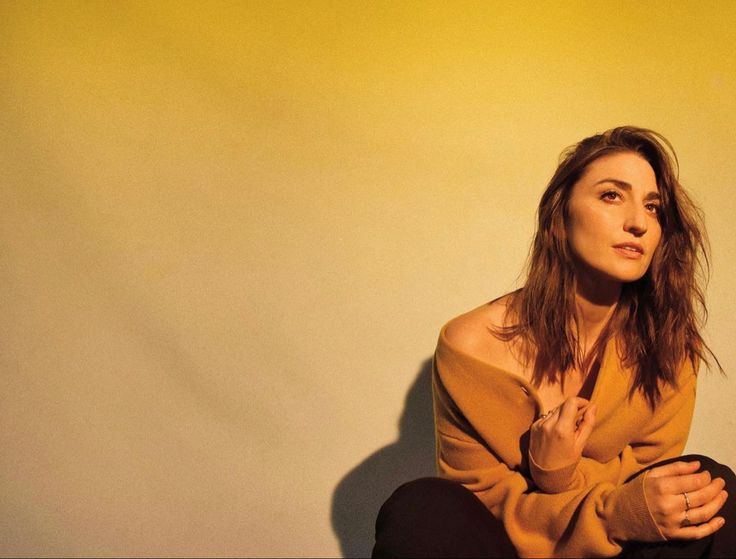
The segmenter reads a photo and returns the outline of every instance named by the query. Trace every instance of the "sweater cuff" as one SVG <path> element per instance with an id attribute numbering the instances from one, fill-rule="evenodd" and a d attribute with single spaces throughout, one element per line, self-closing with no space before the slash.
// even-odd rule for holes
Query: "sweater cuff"
<path id="1" fill-rule="evenodd" d="M 555 469 L 546 469 L 537 464 L 534 460 L 531 451 L 528 453 L 530 473 L 532 478 L 537 486 L 545 493 L 554 494 L 560 493 L 573 488 L 574 475 L 577 467 L 577 462 L 570 465 Z"/>
<path id="2" fill-rule="evenodd" d="M 621 486 L 614 492 L 615 499 L 609 523 L 609 538 L 618 542 L 633 541 L 651 542 L 656 541 L 663 541 L 667 539 L 659 529 L 651 514 L 644 491 L 644 481 L 648 471 Z"/>

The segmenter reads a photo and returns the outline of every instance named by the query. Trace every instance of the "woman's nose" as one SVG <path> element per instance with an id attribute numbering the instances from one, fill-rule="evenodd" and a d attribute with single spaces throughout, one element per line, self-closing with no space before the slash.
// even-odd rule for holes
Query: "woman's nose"
<path id="1" fill-rule="evenodd" d="M 631 233 L 636 236 L 641 236 L 647 232 L 647 217 L 645 208 L 640 206 L 637 204 L 633 204 L 628 208 L 624 224 L 624 230 Z"/>

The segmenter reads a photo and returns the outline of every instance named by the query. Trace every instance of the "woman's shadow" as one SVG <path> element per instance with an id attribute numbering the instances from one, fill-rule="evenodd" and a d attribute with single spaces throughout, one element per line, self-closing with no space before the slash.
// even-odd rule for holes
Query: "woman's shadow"
<path id="1" fill-rule="evenodd" d="M 434 426 L 431 387 L 432 359 L 426 359 L 423 364 L 418 375 L 406 396 L 405 405 L 399 424 L 399 437 L 397 441 L 376 451 L 351 470 L 338 484 L 333 494 L 331 513 L 332 526 L 337 537 L 344 557 L 369 557 L 374 543 L 374 525 L 379 508 L 395 489 L 403 483 L 417 478 L 436 475 L 435 460 Z"/>

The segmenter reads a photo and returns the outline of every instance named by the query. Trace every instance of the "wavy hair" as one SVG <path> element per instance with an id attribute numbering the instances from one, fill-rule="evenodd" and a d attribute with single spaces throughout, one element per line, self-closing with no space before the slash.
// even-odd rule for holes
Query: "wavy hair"
<path id="1" fill-rule="evenodd" d="M 677 372 L 688 358 L 696 368 L 701 360 L 707 363 L 706 352 L 720 365 L 700 334 L 707 317 L 703 289 L 709 270 L 708 244 L 701 212 L 678 181 L 678 161 L 672 145 L 661 135 L 648 129 L 624 126 L 587 138 L 565 150 L 539 204 L 537 227 L 527 265 L 527 279 L 523 288 L 512 293 L 507 306 L 507 317 L 513 317 L 509 325 L 496 330 L 495 335 L 507 341 L 519 337 L 523 355 L 529 360 L 534 355 L 532 382 L 538 385 L 544 380 L 564 382 L 565 373 L 576 368 L 586 372 L 593 361 L 600 358 L 606 341 L 613 335 L 619 336 L 622 362 L 634 372 L 631 395 L 639 389 L 654 409 L 661 396 L 661 389 L 666 383 L 676 387 Z M 566 233 L 567 207 L 573 186 L 592 162 L 604 156 L 623 152 L 637 153 L 653 167 L 661 200 L 659 215 L 662 235 L 648 271 L 638 280 L 624 284 L 615 310 L 593 348 L 586 356 L 576 337 L 575 292 L 575 267 Z"/>

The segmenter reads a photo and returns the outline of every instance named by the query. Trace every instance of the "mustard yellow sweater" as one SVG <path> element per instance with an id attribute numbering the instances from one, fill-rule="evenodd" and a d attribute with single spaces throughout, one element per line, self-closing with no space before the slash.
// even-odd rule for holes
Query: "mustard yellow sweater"
<path id="1" fill-rule="evenodd" d="M 653 413 L 639 391 L 629 400 L 631 371 L 622 367 L 615 340 L 607 344 L 591 399 L 598 407 L 595 426 L 578 463 L 558 470 L 543 470 L 528 460 L 529 427 L 544 411 L 535 388 L 519 376 L 481 361 L 452 347 L 445 336 L 446 325 L 441 331 L 434 361 L 433 386 L 438 469 L 441 476 L 461 483 L 473 492 L 503 524 L 520 557 L 589 557 L 618 555 L 623 542 L 630 540 L 665 540 L 652 518 L 643 491 L 644 474 L 627 483 L 626 479 L 648 465 L 681 454 L 687 439 L 695 403 L 696 375 L 690 362 L 680 371 L 678 389 L 664 388 L 661 400 Z"/>

